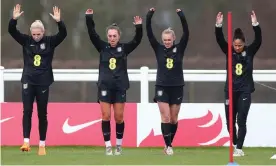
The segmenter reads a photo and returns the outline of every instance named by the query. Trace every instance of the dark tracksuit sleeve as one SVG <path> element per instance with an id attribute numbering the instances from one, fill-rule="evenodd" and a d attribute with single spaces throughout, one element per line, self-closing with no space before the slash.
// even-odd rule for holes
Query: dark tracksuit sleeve
<path id="1" fill-rule="evenodd" d="M 189 30 L 187 21 L 185 16 L 183 12 L 181 11 L 177 13 L 180 18 L 182 26 L 183 32 L 182 36 L 179 43 L 180 48 L 182 53 L 184 53 L 185 49 L 186 49 L 189 38 Z"/>
<path id="2" fill-rule="evenodd" d="M 254 56 L 259 49 L 262 43 L 262 34 L 261 30 L 260 25 L 256 25 L 258 26 L 253 26 L 253 29 L 255 33 L 255 38 L 252 44 L 249 45 L 249 50 L 252 51 L 252 52 Z"/>
<path id="3" fill-rule="evenodd" d="M 136 33 L 133 39 L 129 42 L 125 44 L 124 43 L 124 47 L 126 54 L 127 54 L 131 53 L 141 42 L 143 34 L 143 31 L 142 24 L 137 24 L 139 25 L 135 25 L 136 29 Z"/>
<path id="4" fill-rule="evenodd" d="M 88 31 L 89 36 L 92 43 L 94 45 L 98 52 L 101 52 L 104 44 L 105 42 L 101 40 L 100 36 L 97 33 L 95 29 L 95 23 L 93 19 L 93 14 L 87 14 L 86 17 L 86 23 Z"/>
<path id="5" fill-rule="evenodd" d="M 158 46 L 160 45 L 156 38 L 155 37 L 152 30 L 151 20 L 154 13 L 154 11 L 150 11 L 147 13 L 146 22 L 146 29 L 148 38 L 151 45 L 154 50 L 155 51 L 156 51 Z"/>
<path id="6" fill-rule="evenodd" d="M 57 34 L 50 37 L 50 42 L 52 47 L 56 47 L 66 38 L 67 34 L 66 26 L 65 25 L 63 21 L 61 21 L 57 22 L 57 23 L 59 31 Z"/>
<path id="7" fill-rule="evenodd" d="M 17 20 L 11 19 L 9 23 L 8 30 L 8 31 L 13 38 L 20 44 L 23 46 L 25 42 L 29 37 L 28 35 L 24 34 L 23 34 L 16 28 L 17 22 Z"/>
<path id="8" fill-rule="evenodd" d="M 224 36 L 223 32 L 222 27 L 215 27 L 215 30 L 216 40 L 222 51 L 227 55 L 228 49 L 228 44 L 225 39 Z"/>

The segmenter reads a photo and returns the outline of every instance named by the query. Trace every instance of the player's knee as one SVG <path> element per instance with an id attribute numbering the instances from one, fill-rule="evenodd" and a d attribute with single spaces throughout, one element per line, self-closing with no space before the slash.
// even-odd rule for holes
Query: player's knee
<path id="1" fill-rule="evenodd" d="M 23 115 L 25 118 L 32 118 L 32 112 L 33 112 L 32 108 L 26 108 L 25 110 L 24 108 Z"/>
<path id="2" fill-rule="evenodd" d="M 169 114 L 162 114 L 161 117 L 162 123 L 170 123 L 170 121 L 171 119 Z"/>
<path id="3" fill-rule="evenodd" d="M 41 116 L 46 117 L 47 115 L 47 104 L 46 104 L 42 103 L 44 104 L 40 104 L 39 103 L 38 108 L 37 112 L 38 110 L 38 116 Z"/>
<path id="4" fill-rule="evenodd" d="M 103 115 L 102 118 L 102 120 L 106 121 L 110 121 L 110 115 Z"/>
<path id="5" fill-rule="evenodd" d="M 122 123 L 124 118 L 123 115 L 123 113 L 118 113 L 120 114 L 116 113 L 114 115 L 115 117 L 114 118 L 117 124 L 118 123 Z"/>
<path id="6" fill-rule="evenodd" d="M 39 120 L 47 120 L 47 111 L 43 110 L 45 111 L 38 111 L 38 116 Z"/>
<path id="7" fill-rule="evenodd" d="M 242 119 L 238 119 L 237 123 L 239 128 L 247 127 L 246 126 L 246 120 Z"/>
<path id="8" fill-rule="evenodd" d="M 178 120 L 178 116 L 172 116 L 170 119 L 170 123 L 175 124 L 176 124 Z"/>
<path id="9" fill-rule="evenodd" d="M 170 118 L 170 122 L 174 124 L 176 124 L 178 120 L 178 116 L 179 110 L 172 110 L 174 111 L 171 110 Z"/>
<path id="10" fill-rule="evenodd" d="M 111 120 L 110 119 L 110 113 L 107 111 L 102 111 L 102 120 L 107 121 Z"/>
<path id="11" fill-rule="evenodd" d="M 118 123 L 122 123 L 123 121 L 123 113 L 117 114 L 119 113 L 116 114 L 115 112 L 114 118 L 117 124 Z"/>
<path id="12" fill-rule="evenodd" d="M 170 122 L 174 124 L 176 124 L 178 120 L 178 113 L 171 113 L 170 116 Z"/>

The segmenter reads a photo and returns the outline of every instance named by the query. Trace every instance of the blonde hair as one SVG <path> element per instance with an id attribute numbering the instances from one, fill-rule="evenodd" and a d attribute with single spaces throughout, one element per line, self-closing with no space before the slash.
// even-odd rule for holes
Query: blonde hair
<path id="1" fill-rule="evenodd" d="M 166 29 L 162 32 L 162 36 L 164 34 L 171 34 L 173 37 L 174 39 L 176 37 L 175 34 L 174 30 L 170 27 Z"/>
<path id="2" fill-rule="evenodd" d="M 35 28 L 40 28 L 43 32 L 45 29 L 43 23 L 42 24 L 41 20 L 36 20 L 31 24 L 30 31 Z"/>
<path id="3" fill-rule="evenodd" d="M 113 24 L 107 27 L 106 30 L 106 35 L 108 32 L 108 30 L 113 29 L 118 31 L 119 36 L 121 36 L 122 33 L 120 29 L 116 23 L 113 23 Z"/>

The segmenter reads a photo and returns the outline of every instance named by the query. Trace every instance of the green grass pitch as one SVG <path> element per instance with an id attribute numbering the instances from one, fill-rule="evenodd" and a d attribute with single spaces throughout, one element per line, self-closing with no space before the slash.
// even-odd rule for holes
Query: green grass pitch
<path id="1" fill-rule="evenodd" d="M 101 147 L 76 146 L 64 147 L 56 146 L 58 147 L 47 147 L 47 156 L 38 156 L 37 153 L 38 147 L 32 146 L 30 152 L 21 152 L 18 147 L 1 147 L 1 164 L 4 165 L 227 165 L 229 161 L 229 149 L 225 147 L 197 148 L 174 148 L 174 156 L 165 156 L 162 148 L 123 148 L 123 155 L 119 156 L 105 156 L 104 152 L 105 148 Z M 237 158 L 235 156 L 234 161 L 241 165 L 276 165 L 276 160 L 271 160 L 270 157 L 276 153 L 276 148 L 243 148 L 246 156 Z"/>

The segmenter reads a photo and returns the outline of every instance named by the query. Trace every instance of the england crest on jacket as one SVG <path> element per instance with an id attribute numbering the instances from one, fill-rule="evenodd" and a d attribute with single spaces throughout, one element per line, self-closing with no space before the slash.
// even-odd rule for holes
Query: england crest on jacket
<path id="1" fill-rule="evenodd" d="M 43 51 L 46 47 L 45 46 L 45 43 L 41 43 L 43 44 L 40 44 L 40 47 Z"/>

